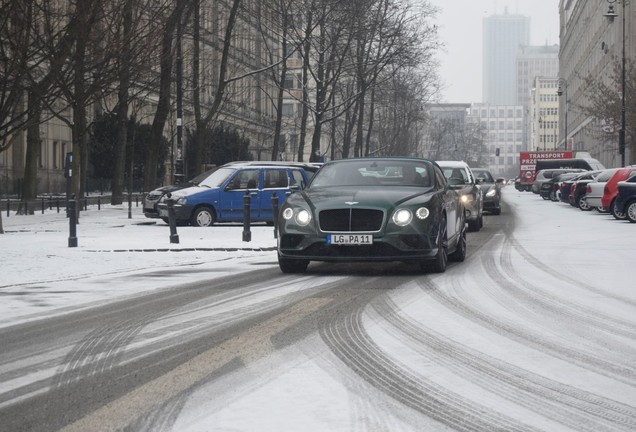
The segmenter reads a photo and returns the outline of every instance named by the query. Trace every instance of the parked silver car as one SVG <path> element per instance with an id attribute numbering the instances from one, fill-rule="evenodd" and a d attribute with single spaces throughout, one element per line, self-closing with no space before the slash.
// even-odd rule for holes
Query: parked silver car
<path id="1" fill-rule="evenodd" d="M 436 161 L 441 168 L 450 186 L 460 194 L 460 199 L 465 208 L 466 215 L 469 231 L 479 231 L 483 225 L 483 193 L 481 188 L 478 184 L 476 178 L 467 163 L 462 161 Z"/>

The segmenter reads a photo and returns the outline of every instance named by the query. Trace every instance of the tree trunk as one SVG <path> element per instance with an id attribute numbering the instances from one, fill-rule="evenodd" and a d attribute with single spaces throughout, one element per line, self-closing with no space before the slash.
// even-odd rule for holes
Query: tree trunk
<path id="1" fill-rule="evenodd" d="M 304 151 L 307 132 L 307 126 L 309 114 L 309 95 L 307 90 L 308 86 L 308 78 L 310 63 L 311 42 L 310 37 L 313 25 L 313 12 L 310 10 L 307 17 L 307 23 L 304 34 L 305 40 L 302 49 L 303 56 L 302 77 L 302 112 L 298 148 L 298 155 L 297 160 L 300 162 L 304 161 Z"/>
<path id="2" fill-rule="evenodd" d="M 41 101 L 40 97 L 32 92 L 29 92 L 27 100 L 27 108 L 29 119 L 27 130 L 27 143 L 23 189 L 23 198 L 26 202 L 36 200 L 37 194 L 38 178 L 37 174 L 41 152 L 40 120 L 41 116 Z M 28 206 L 30 214 L 33 214 L 33 206 Z"/>
<path id="3" fill-rule="evenodd" d="M 271 160 L 279 160 L 279 153 L 282 125 L 282 112 L 285 88 L 284 88 L 287 72 L 287 58 L 284 56 L 281 66 L 281 70 L 278 82 L 278 92 L 276 102 L 276 118 L 274 135 L 274 139 L 271 157 Z M 282 26 L 283 31 L 282 38 L 282 45 L 281 50 L 284 55 L 287 50 L 287 22 L 285 19 Z"/>
<path id="4" fill-rule="evenodd" d="M 184 8 L 188 0 L 178 0 L 175 8 L 167 20 L 162 39 L 160 61 L 160 72 L 159 97 L 156 110 L 151 129 L 151 134 L 145 161 L 144 172 L 144 191 L 149 191 L 153 189 L 157 186 L 157 176 L 159 157 L 159 147 L 163 141 L 163 133 L 170 110 L 170 99 L 172 78 L 173 62 L 173 43 L 175 31 L 181 19 Z"/>
<path id="5" fill-rule="evenodd" d="M 231 55 L 230 51 L 233 32 L 242 0 L 233 0 L 231 9 L 228 18 L 223 41 L 223 47 L 219 69 L 218 79 L 211 106 L 204 117 L 200 110 L 196 120 L 197 128 L 196 137 L 197 141 L 196 145 L 198 149 L 195 163 L 200 166 L 203 162 L 206 131 L 219 112 L 225 96 L 225 91 L 228 84 L 227 76 L 228 68 L 228 63 Z"/>
<path id="6" fill-rule="evenodd" d="M 120 69 L 120 83 L 118 95 L 117 124 L 117 139 L 115 151 L 115 163 L 113 177 L 111 201 L 111 205 L 119 205 L 123 203 L 123 193 L 126 165 L 126 156 L 128 121 L 129 93 L 131 59 L 130 55 L 131 51 L 130 45 L 132 26 L 132 16 L 133 0 L 126 0 L 123 13 L 123 32 L 122 55 Z"/>
<path id="7" fill-rule="evenodd" d="M 373 87 L 371 91 L 371 98 L 369 110 L 369 114 L 367 134 L 366 138 L 365 151 L 365 155 L 368 156 L 370 152 L 370 143 L 373 129 L 374 125 L 375 103 L 375 87 Z"/>

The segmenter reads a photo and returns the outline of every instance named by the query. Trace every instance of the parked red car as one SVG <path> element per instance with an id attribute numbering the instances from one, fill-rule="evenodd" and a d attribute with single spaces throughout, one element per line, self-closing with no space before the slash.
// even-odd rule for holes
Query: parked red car
<path id="1" fill-rule="evenodd" d="M 602 199 L 602 205 L 609 210 L 614 217 L 619 220 L 623 220 L 627 217 L 625 214 L 617 211 L 615 207 L 615 203 L 618 190 L 618 182 L 626 180 L 630 176 L 632 172 L 636 171 L 636 166 L 628 166 L 630 167 L 619 168 L 616 172 L 605 185 L 604 192 Z"/>

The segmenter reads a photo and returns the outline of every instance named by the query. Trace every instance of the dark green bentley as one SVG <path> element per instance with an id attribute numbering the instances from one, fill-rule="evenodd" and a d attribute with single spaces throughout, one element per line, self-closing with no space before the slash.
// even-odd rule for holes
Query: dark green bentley
<path id="1" fill-rule="evenodd" d="M 439 166 L 433 161 L 417 158 L 358 158 L 332 161 L 327 163 L 315 174 L 308 187 L 289 196 L 281 208 L 278 220 L 278 259 L 281 270 L 286 273 L 300 273 L 305 271 L 310 261 L 352 262 L 357 261 L 394 261 L 417 262 L 424 271 L 444 272 L 449 258 L 455 261 L 463 261 L 466 255 L 465 213 L 457 193 L 450 188 Z"/>

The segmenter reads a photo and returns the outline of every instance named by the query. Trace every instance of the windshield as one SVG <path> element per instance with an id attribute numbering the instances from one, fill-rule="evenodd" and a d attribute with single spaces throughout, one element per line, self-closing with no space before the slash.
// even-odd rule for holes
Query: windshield
<path id="1" fill-rule="evenodd" d="M 190 180 L 189 183 L 196 185 L 200 184 L 200 183 L 213 173 L 219 169 L 219 167 L 214 167 L 214 168 L 204 171 L 206 172 L 201 173 Z"/>
<path id="2" fill-rule="evenodd" d="M 464 168 L 460 167 L 453 167 L 447 166 L 449 167 L 441 166 L 443 173 L 447 180 L 453 180 L 452 184 L 464 184 L 471 183 L 467 172 Z"/>
<path id="3" fill-rule="evenodd" d="M 426 161 L 373 159 L 361 161 L 362 160 L 340 161 L 326 165 L 313 177 L 310 188 L 336 186 L 363 186 L 382 185 L 431 187 L 434 175 L 432 165 Z"/>
<path id="4" fill-rule="evenodd" d="M 227 180 L 229 176 L 233 174 L 236 170 L 232 168 L 220 168 L 213 172 L 198 185 L 212 188 L 215 187 L 220 187 Z"/>
<path id="5" fill-rule="evenodd" d="M 494 179 L 491 174 L 488 170 L 474 169 L 473 172 L 477 180 L 481 180 L 482 182 L 489 183 L 495 183 Z"/>

